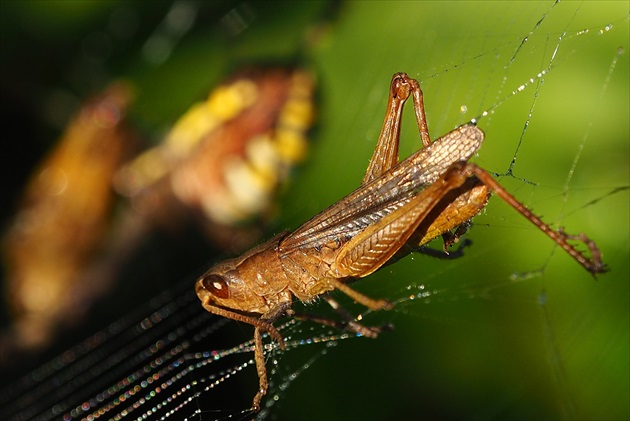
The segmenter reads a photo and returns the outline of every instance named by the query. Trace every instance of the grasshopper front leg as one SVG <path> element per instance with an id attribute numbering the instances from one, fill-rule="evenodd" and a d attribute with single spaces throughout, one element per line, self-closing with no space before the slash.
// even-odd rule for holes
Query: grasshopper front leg
<path id="1" fill-rule="evenodd" d="M 262 399 L 267 392 L 269 386 L 267 373 L 264 356 L 264 346 L 262 340 L 262 331 L 272 332 L 276 331 L 272 324 L 275 320 L 289 310 L 290 303 L 284 303 L 271 310 L 270 312 L 262 316 L 258 325 L 255 325 L 254 336 L 254 358 L 259 379 L 259 388 L 253 399 L 252 406 L 252 410 L 256 412 L 260 411 L 260 403 Z M 280 340 L 277 340 L 281 349 L 285 349 L 284 341 L 280 335 Z M 268 328 L 273 328 L 273 331 Z"/>

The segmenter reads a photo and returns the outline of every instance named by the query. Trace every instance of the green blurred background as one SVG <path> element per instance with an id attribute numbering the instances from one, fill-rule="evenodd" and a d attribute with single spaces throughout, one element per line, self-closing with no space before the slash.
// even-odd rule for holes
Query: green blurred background
<path id="1" fill-rule="evenodd" d="M 403 301 L 391 312 L 367 315 L 366 324 L 393 323 L 396 328 L 376 339 L 345 340 L 301 374 L 273 408 L 272 419 L 542 418 L 621 419 L 629 418 L 629 263 L 628 2 L 504 2 L 150 2 L 87 2 L 26 1 L 1 3 L 2 108 L 5 142 L 17 164 L 4 178 L 5 197 L 14 202 L 30 169 L 51 145 L 76 101 L 115 78 L 128 78 L 138 86 L 138 99 L 131 114 L 134 124 L 156 139 L 193 102 L 231 68 L 252 62 L 299 61 L 313 70 L 318 78 L 319 112 L 310 155 L 280 199 L 278 229 L 293 228 L 356 187 L 370 158 L 382 121 L 391 74 L 402 70 L 422 81 L 430 133 L 434 138 L 475 117 L 546 68 L 554 55 L 552 72 L 500 106 L 479 122 L 487 138 L 475 162 L 492 172 L 506 173 L 534 104 L 533 112 L 516 158 L 513 177 L 501 177 L 501 184 L 547 221 L 572 233 L 585 232 L 598 244 L 611 271 L 595 280 L 521 217 L 494 197 L 467 236 L 474 242 L 459 259 L 443 260 L 416 254 L 354 285 L 370 296 Z M 171 52 L 149 45 L 168 13 L 181 6 L 195 17 L 182 37 L 166 33 L 173 42 Z M 137 280 L 148 291 L 146 297 L 121 297 L 121 306 L 111 308 L 111 319 L 133 301 L 149 298 L 174 279 L 159 281 L 137 269 Z M 280 358 L 281 370 L 296 370 L 318 351 L 303 347 Z M 420 147 L 411 111 L 403 128 L 401 155 Z M 439 291 L 429 299 L 403 300 L 423 285 L 426 291 Z M 176 266 L 181 280 L 205 262 Z M 94 330 L 107 320 L 106 310 L 90 321 Z M 207 262 L 215 258 L 197 250 L 190 253 Z M 620 46 L 626 51 L 610 69 Z M 11 206 L 4 205 L 2 218 L 9 219 Z M 538 303 L 544 290 L 546 305 Z"/>

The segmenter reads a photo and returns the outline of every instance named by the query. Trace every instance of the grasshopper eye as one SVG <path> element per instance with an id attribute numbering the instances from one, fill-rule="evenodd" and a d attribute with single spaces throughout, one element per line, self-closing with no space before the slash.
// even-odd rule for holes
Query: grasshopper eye
<path id="1" fill-rule="evenodd" d="M 212 294 L 218 298 L 226 299 L 229 298 L 229 287 L 226 280 L 222 276 L 211 274 L 203 277 L 202 282 L 203 287 Z"/>

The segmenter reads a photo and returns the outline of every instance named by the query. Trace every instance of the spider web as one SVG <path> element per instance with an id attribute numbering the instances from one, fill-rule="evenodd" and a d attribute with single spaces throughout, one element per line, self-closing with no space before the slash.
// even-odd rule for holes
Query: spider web
<path id="1" fill-rule="evenodd" d="M 595 238 L 613 272 L 596 282 L 496 197 L 476 220 L 459 258 L 438 259 L 417 253 L 355 284 L 358 290 L 372 297 L 384 297 L 397 304 L 392 312 L 367 312 L 338 293 L 335 297 L 365 325 L 394 325 L 375 341 L 308 322 L 284 319 L 277 324 L 288 345 L 282 353 L 266 338 L 270 389 L 257 416 L 247 409 L 257 387 L 250 328 L 203 312 L 192 289 L 194 277 L 188 277 L 25 376 L 14 380 L 2 392 L 1 419 L 264 419 L 337 418 L 376 419 L 481 417 L 486 418 L 623 418 L 628 416 L 628 147 L 628 59 L 619 48 L 627 49 L 628 10 L 611 4 L 542 2 L 510 7 L 507 3 L 425 3 L 347 4 L 310 54 L 325 83 L 317 142 L 310 161 L 283 198 L 284 225 L 294 227 L 357 186 L 378 135 L 391 73 L 403 70 L 421 81 L 432 138 L 474 118 L 486 133 L 486 141 L 475 162 L 498 176 L 503 185 L 548 222 L 574 233 L 582 230 Z M 401 150 L 404 155 L 418 147 L 411 113 L 406 113 Z M 297 302 L 294 307 L 324 317 L 335 315 L 322 302 L 305 306 Z M 334 65 L 344 55 L 352 67 L 340 74 Z M 371 22 L 379 23 L 368 32 L 358 32 Z M 325 190 L 314 200 L 314 190 Z"/>

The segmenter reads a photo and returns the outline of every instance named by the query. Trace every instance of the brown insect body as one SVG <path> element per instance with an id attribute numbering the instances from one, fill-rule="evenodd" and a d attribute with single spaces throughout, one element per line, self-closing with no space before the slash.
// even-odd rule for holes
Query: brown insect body
<path id="1" fill-rule="evenodd" d="M 452 243 L 460 233 L 450 231 L 466 223 L 485 206 L 492 190 L 545 233 L 591 273 L 604 272 L 601 255 L 592 241 L 582 234 L 576 238 L 552 229 L 508 193 L 486 172 L 468 161 L 478 150 L 484 138 L 483 132 L 472 123 L 464 124 L 431 143 L 425 119 L 422 92 L 417 81 L 402 73 L 396 73 L 392 80 L 386 116 L 378 143 L 360 187 L 292 232 L 281 234 L 238 258 L 219 263 L 206 272 L 197 282 L 196 291 L 205 309 L 212 313 L 252 324 L 255 328 L 255 359 L 261 385 L 252 403 L 256 411 L 268 387 L 264 358 L 261 332 L 266 332 L 283 347 L 285 342 L 271 323 L 283 314 L 292 314 L 290 307 L 294 296 L 303 301 L 310 301 L 321 295 L 345 318 L 346 328 L 373 338 L 378 333 L 377 329 L 363 327 L 349 317 L 327 293 L 337 288 L 356 301 L 374 310 L 392 308 L 386 300 L 374 300 L 355 291 L 348 286 L 348 280 L 367 276 L 389 262 L 440 235 L 445 236 L 445 245 Z M 424 148 L 398 163 L 398 144 L 403 104 L 411 95 Z M 569 244 L 567 240 L 579 240 L 589 247 L 591 254 L 590 260 Z"/>
<path id="2" fill-rule="evenodd" d="M 292 233 L 283 233 L 260 245 L 238 258 L 225 261 L 211 268 L 206 274 L 214 274 L 213 283 L 198 284 L 198 294 L 208 289 L 214 296 L 213 302 L 223 307 L 250 313 L 266 314 L 281 304 L 291 304 L 293 294 L 302 301 L 310 301 L 325 292 L 336 289 L 328 280 L 367 276 L 384 264 L 405 243 L 393 232 L 376 232 L 375 242 L 397 241 L 389 254 L 380 258 L 380 264 L 364 264 L 358 255 L 369 261 L 373 260 L 368 247 L 352 247 L 352 253 L 339 253 L 345 244 L 351 243 L 357 234 L 373 227 L 375 223 L 392 215 L 405 214 L 407 208 L 415 207 L 420 211 L 436 206 L 431 199 L 418 198 L 424 187 L 431 184 L 454 163 L 469 159 L 481 145 L 483 134 L 475 125 L 464 125 L 436 141 L 427 148 L 420 150 L 383 175 L 372 180 L 304 224 Z M 413 232 L 421 245 L 468 220 L 485 206 L 488 196 L 487 187 L 482 186 L 466 187 L 456 198 L 444 202 L 454 208 L 469 207 L 452 215 L 447 221 L 438 218 L 420 220 L 423 229 Z M 410 216 L 398 222 L 399 229 L 408 228 Z M 416 167 L 416 172 L 407 170 Z"/>

